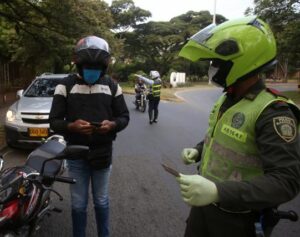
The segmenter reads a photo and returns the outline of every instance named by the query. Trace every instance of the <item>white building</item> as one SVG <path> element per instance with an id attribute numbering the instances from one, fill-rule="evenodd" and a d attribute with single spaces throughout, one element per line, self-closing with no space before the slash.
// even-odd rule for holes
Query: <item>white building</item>
<path id="1" fill-rule="evenodd" d="M 178 82 L 180 84 L 184 84 L 185 82 L 185 80 L 186 74 L 182 72 L 172 72 L 170 76 L 170 83 L 172 86 L 173 87 L 177 87 Z"/>

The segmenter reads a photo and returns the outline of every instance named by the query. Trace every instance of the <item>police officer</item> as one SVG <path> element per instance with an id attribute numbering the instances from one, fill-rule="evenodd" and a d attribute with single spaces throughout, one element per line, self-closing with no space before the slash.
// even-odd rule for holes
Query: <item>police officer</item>
<path id="1" fill-rule="evenodd" d="M 272 68 L 276 62 L 276 44 L 273 34 L 266 23 L 255 17 L 247 17 L 225 22 L 217 26 L 211 25 L 196 33 L 182 49 L 179 55 L 193 61 L 200 60 L 212 60 L 208 73 L 211 81 L 224 88 L 224 94 L 216 101 L 209 118 L 209 127 L 206 133 L 205 139 L 194 148 L 185 148 L 182 152 L 182 157 L 185 164 L 192 164 L 200 161 L 199 175 L 187 175 L 181 174 L 177 179 L 180 186 L 182 198 L 187 203 L 192 206 L 187 222 L 185 237 L 221 237 L 225 236 L 236 237 L 255 237 L 255 223 L 263 213 L 270 208 L 275 207 L 292 199 L 298 194 L 300 187 L 300 148 L 298 131 L 300 112 L 296 105 L 290 100 L 270 89 L 266 88 L 258 73 Z M 267 229 L 263 222 L 263 228 Z"/>
<path id="2" fill-rule="evenodd" d="M 152 79 L 149 79 L 140 75 L 136 75 L 138 78 L 139 79 L 143 81 L 147 84 L 150 85 L 148 97 L 149 101 L 149 106 L 148 110 L 149 118 L 149 122 L 150 124 L 154 123 L 152 122 L 157 123 L 158 115 L 158 106 L 160 101 L 161 87 L 162 82 L 160 78 L 160 75 L 158 71 L 150 71 L 150 78 Z M 154 114 L 154 118 L 153 116 Z"/>
<path id="3" fill-rule="evenodd" d="M 116 134 L 125 128 L 129 121 L 129 113 L 120 86 L 109 77 L 106 73 L 110 60 L 109 45 L 104 39 L 94 36 L 88 36 L 78 41 L 74 51 L 74 62 L 78 70 L 78 74 L 73 74 L 56 87 L 51 110 L 49 117 L 50 123 L 50 127 L 57 133 L 63 134 L 68 144 L 89 146 L 90 152 L 88 156 L 78 160 L 68 160 L 69 175 L 76 179 L 76 184 L 71 185 L 72 217 L 74 237 L 84 237 L 87 223 L 87 211 L 89 192 L 89 186 L 91 182 L 98 236 L 109 237 L 109 199 L 108 195 L 112 158 L 112 144 L 116 137 Z"/>

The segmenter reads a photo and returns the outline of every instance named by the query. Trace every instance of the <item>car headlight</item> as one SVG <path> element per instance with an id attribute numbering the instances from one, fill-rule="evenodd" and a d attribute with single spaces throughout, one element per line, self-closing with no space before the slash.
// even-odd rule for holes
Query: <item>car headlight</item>
<path id="1" fill-rule="evenodd" d="M 6 117 L 7 121 L 12 122 L 16 120 L 16 112 L 13 110 L 8 110 L 6 114 Z"/>

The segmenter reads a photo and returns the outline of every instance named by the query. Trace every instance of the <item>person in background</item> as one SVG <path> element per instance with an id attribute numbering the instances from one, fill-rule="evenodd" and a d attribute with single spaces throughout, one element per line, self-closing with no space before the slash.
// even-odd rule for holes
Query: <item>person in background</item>
<path id="1" fill-rule="evenodd" d="M 149 79 L 140 75 L 135 75 L 139 78 L 138 79 L 143 81 L 150 86 L 149 91 L 148 97 L 149 103 L 148 113 L 149 115 L 149 122 L 150 124 L 159 122 L 158 121 L 158 115 L 159 113 L 158 108 L 160 100 L 161 88 L 162 81 L 161 81 L 159 72 L 157 71 L 150 71 L 150 78 L 152 79 Z"/>
<path id="2" fill-rule="evenodd" d="M 129 121 L 129 113 L 122 92 L 121 87 L 106 74 L 110 59 L 109 45 L 104 39 L 94 36 L 88 36 L 78 41 L 74 51 L 74 62 L 77 68 L 78 74 L 72 74 L 56 87 L 54 95 L 52 107 L 49 115 L 50 127 L 55 132 L 63 135 L 69 145 L 85 145 L 89 147 L 90 151 L 88 155 L 79 160 L 68 160 L 69 175 L 76 179 L 76 183 L 70 186 L 71 191 L 73 234 L 74 237 L 84 237 L 87 223 L 87 211 L 89 192 L 89 185 L 91 182 L 98 237 L 109 237 L 109 198 L 108 193 L 112 159 L 112 146 L 117 134 L 127 126 Z"/>
<path id="3" fill-rule="evenodd" d="M 182 152 L 182 157 L 185 164 L 200 163 L 198 175 L 187 175 L 181 174 L 177 179 L 180 186 L 182 198 L 187 204 L 192 205 L 185 232 L 185 237 L 221 237 L 225 236 L 236 237 L 255 237 L 261 228 L 266 236 L 270 236 L 274 224 L 269 225 L 272 211 L 281 204 L 289 201 L 299 193 L 300 185 L 300 148 L 298 131 L 300 118 L 300 110 L 291 100 L 281 95 L 277 91 L 267 88 L 260 77 L 260 73 L 272 69 L 276 63 L 276 43 L 273 35 L 268 25 L 258 17 L 247 17 L 228 21 L 217 26 L 211 25 L 196 33 L 181 50 L 180 55 L 192 61 L 203 60 L 210 60 L 211 64 L 208 72 L 209 78 L 216 84 L 224 88 L 224 92 L 214 105 L 209 118 L 209 127 L 206 133 L 205 139 L 194 148 L 185 148 Z"/>
<path id="4" fill-rule="evenodd" d="M 135 99 L 136 97 L 135 102 L 135 103 L 137 110 L 139 106 L 138 104 L 138 100 L 142 99 L 141 98 L 141 92 L 145 91 L 146 89 L 147 91 L 147 88 L 143 81 L 139 79 L 138 79 L 136 84 L 135 85 L 135 94 L 136 92 Z"/>

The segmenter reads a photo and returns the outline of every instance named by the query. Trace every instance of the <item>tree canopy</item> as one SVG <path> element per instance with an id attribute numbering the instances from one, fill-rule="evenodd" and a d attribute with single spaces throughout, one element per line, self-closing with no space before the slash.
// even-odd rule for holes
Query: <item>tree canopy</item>
<path id="1" fill-rule="evenodd" d="M 258 16 L 270 24 L 271 27 L 277 41 L 279 65 L 284 73 L 286 78 L 289 66 L 290 70 L 293 70 L 300 67 L 300 4 L 299 0 L 255 0 L 254 3 L 255 6 L 254 9 L 248 9 L 246 14 L 254 14 Z"/>
<path id="2" fill-rule="evenodd" d="M 1 48 L 0 55 L 5 55 L 6 59 L 22 61 L 25 64 L 30 64 L 38 69 L 42 71 L 48 69 L 57 72 L 61 71 L 64 65 L 70 63 L 72 49 L 76 41 L 87 35 L 100 35 L 110 41 L 111 45 L 114 45 L 113 35 L 110 29 L 113 24 L 113 20 L 109 13 L 109 7 L 105 2 L 89 0 L 84 1 L 66 0 L 62 1 L 58 0 L 44 0 L 40 1 L 26 0 L 8 0 L 0 2 L 0 21 L 6 34 L 1 35 L 0 41 L 11 51 L 9 55 Z"/>

